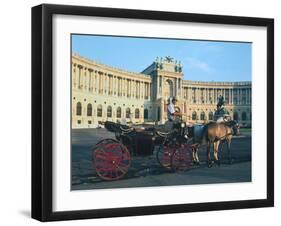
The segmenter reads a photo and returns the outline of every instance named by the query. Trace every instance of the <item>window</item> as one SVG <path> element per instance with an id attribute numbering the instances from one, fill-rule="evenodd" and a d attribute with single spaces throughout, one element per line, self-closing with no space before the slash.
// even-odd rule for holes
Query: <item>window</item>
<path id="1" fill-rule="evenodd" d="M 140 117 L 140 112 L 138 108 L 136 109 L 135 110 L 135 119 L 139 119 Z"/>
<path id="2" fill-rule="evenodd" d="M 112 116 L 112 108 L 113 107 L 109 106 L 107 108 L 107 117 L 111 118 Z"/>
<path id="3" fill-rule="evenodd" d="M 92 124 L 92 121 L 90 120 L 89 119 L 88 124 Z"/>
<path id="4" fill-rule="evenodd" d="M 78 102 L 76 106 L 76 115 L 81 116 L 82 114 L 82 106 L 80 102 Z"/>
<path id="5" fill-rule="evenodd" d="M 192 114 L 192 120 L 196 120 L 197 118 L 197 113 L 194 111 Z"/>
<path id="6" fill-rule="evenodd" d="M 126 118 L 130 118 L 130 108 L 127 108 L 126 111 Z"/>
<path id="7" fill-rule="evenodd" d="M 97 110 L 97 117 L 102 117 L 102 105 L 98 105 Z"/>
<path id="8" fill-rule="evenodd" d="M 246 121 L 247 120 L 247 116 L 246 112 L 242 112 L 242 121 Z"/>
<path id="9" fill-rule="evenodd" d="M 200 116 L 200 120 L 205 120 L 205 112 L 201 112 Z"/>
<path id="10" fill-rule="evenodd" d="M 209 112 L 209 120 L 213 120 L 213 112 Z"/>
<path id="11" fill-rule="evenodd" d="M 89 103 L 87 106 L 87 116 L 92 116 L 92 104 Z"/>
<path id="12" fill-rule="evenodd" d="M 121 118 L 121 107 L 118 107 L 117 110 L 117 118 Z"/>
<path id="13" fill-rule="evenodd" d="M 144 109 L 144 119 L 148 119 L 148 109 Z"/>
<path id="14" fill-rule="evenodd" d="M 81 120 L 78 120 L 77 123 L 80 124 L 81 124 Z"/>

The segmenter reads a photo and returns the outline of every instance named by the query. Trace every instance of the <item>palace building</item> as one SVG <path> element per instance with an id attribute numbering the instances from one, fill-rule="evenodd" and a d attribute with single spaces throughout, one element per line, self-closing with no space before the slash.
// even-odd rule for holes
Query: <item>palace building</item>
<path id="1" fill-rule="evenodd" d="M 167 105 L 169 97 L 174 96 L 178 99 L 177 105 L 184 115 L 183 119 L 189 122 L 198 123 L 203 123 L 213 119 L 218 98 L 221 94 L 225 100 L 225 106 L 231 116 L 240 123 L 245 126 L 251 126 L 251 82 L 207 82 L 183 80 L 182 66 L 180 62 L 175 61 L 170 57 L 158 58 L 149 66 L 140 73 L 132 72 L 106 65 L 87 59 L 76 54 L 72 54 L 72 128 L 92 128 L 97 127 L 98 123 L 106 121 L 140 123 L 164 123 L 167 119 Z"/>

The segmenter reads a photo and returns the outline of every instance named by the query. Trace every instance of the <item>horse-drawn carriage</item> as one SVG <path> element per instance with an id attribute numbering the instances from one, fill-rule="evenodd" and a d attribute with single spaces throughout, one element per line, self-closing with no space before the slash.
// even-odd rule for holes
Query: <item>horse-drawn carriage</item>
<path id="1" fill-rule="evenodd" d="M 181 170 L 187 170 L 191 168 L 193 162 L 199 165 L 198 150 L 199 145 L 206 145 L 207 149 L 207 164 L 210 168 L 213 162 L 211 161 L 210 152 L 211 145 L 214 145 L 214 160 L 220 165 L 219 152 L 219 146 L 224 143 L 228 143 L 229 160 L 231 163 L 230 143 L 233 135 L 237 135 L 239 131 L 239 126 L 237 122 L 231 119 L 228 113 L 223 107 L 223 98 L 219 105 L 216 113 L 217 121 L 211 121 L 204 125 L 196 125 L 188 126 L 185 122 L 180 119 L 173 122 L 168 122 L 164 125 L 155 126 L 147 125 L 129 126 L 107 121 L 104 125 L 107 130 L 115 133 L 115 139 L 106 139 L 102 140 L 95 145 L 93 149 L 93 161 L 95 170 L 99 177 L 105 180 L 116 180 L 125 176 L 129 169 L 131 162 L 132 156 L 146 156 L 153 155 L 155 150 L 157 160 L 162 167 L 176 171 Z"/>
<path id="2" fill-rule="evenodd" d="M 99 177 L 105 180 L 116 180 L 125 176 L 130 167 L 131 161 L 133 156 L 146 156 L 153 155 L 154 151 L 156 151 L 156 158 L 160 165 L 168 169 L 177 171 L 180 170 L 189 170 L 192 164 L 192 146 L 186 142 L 188 138 L 186 126 L 184 122 L 171 123 L 170 125 L 151 126 L 147 125 L 129 126 L 107 121 L 104 125 L 107 130 L 115 133 L 115 139 L 104 139 L 97 143 L 92 150 L 93 154 L 93 162 L 95 170 Z"/>

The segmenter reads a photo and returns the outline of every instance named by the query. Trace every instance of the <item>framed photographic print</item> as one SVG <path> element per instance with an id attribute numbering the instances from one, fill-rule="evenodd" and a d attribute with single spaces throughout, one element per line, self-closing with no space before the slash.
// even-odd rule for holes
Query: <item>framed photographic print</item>
<path id="1" fill-rule="evenodd" d="M 41 221 L 46 221 L 127 216 L 262 207 L 274 206 L 274 27 L 274 19 L 152 11 L 43 4 L 32 8 L 32 217 Z"/>

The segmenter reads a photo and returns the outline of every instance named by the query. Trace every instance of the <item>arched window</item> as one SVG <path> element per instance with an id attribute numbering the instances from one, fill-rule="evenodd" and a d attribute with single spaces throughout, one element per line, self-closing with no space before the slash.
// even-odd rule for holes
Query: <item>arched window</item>
<path id="1" fill-rule="evenodd" d="M 197 118 L 197 113 L 194 111 L 192 114 L 192 120 L 196 120 Z"/>
<path id="2" fill-rule="evenodd" d="M 135 110 L 135 119 L 139 119 L 140 117 L 140 112 L 138 108 L 136 109 Z"/>
<path id="3" fill-rule="evenodd" d="M 144 119 L 148 119 L 148 109 L 144 109 Z"/>
<path id="4" fill-rule="evenodd" d="M 76 115 L 81 116 L 82 114 L 82 106 L 80 102 L 78 102 L 76 106 Z"/>
<path id="5" fill-rule="evenodd" d="M 109 106 L 107 108 L 107 117 L 110 118 L 112 117 L 112 108 L 113 107 Z"/>
<path id="6" fill-rule="evenodd" d="M 239 116 L 237 112 L 234 112 L 234 114 L 233 119 L 237 121 L 239 120 Z"/>
<path id="7" fill-rule="evenodd" d="M 205 112 L 201 112 L 200 116 L 200 120 L 205 120 Z"/>
<path id="8" fill-rule="evenodd" d="M 92 104 L 89 103 L 87 106 L 87 116 L 92 116 Z"/>
<path id="9" fill-rule="evenodd" d="M 247 119 L 247 113 L 246 112 L 242 112 L 242 121 L 246 121 Z"/>
<path id="10" fill-rule="evenodd" d="M 130 118 L 130 108 L 127 108 L 126 111 L 126 118 Z"/>
<path id="11" fill-rule="evenodd" d="M 97 117 L 102 117 L 102 105 L 98 105 L 97 110 Z"/>
<path id="12" fill-rule="evenodd" d="M 173 82 L 169 79 L 167 79 L 164 84 L 164 96 L 167 97 L 172 97 L 173 95 Z"/>
<path id="13" fill-rule="evenodd" d="M 121 114 L 122 110 L 121 112 L 121 107 L 118 107 L 117 110 L 117 114 L 116 112 L 117 118 L 121 118 Z"/>
<path id="14" fill-rule="evenodd" d="M 213 112 L 211 112 L 213 111 L 209 112 L 209 117 L 208 115 L 209 119 L 209 120 L 213 120 Z"/>

